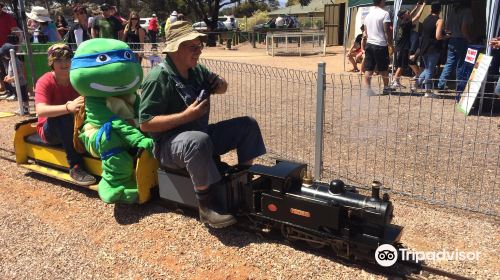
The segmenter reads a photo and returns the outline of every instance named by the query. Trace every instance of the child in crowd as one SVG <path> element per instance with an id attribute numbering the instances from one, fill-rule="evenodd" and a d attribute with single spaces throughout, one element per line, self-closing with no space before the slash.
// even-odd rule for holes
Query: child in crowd
<path id="1" fill-rule="evenodd" d="M 363 36 L 364 29 L 364 25 L 362 25 L 360 29 L 362 33 L 358 34 L 355 40 L 353 45 L 349 51 L 347 55 L 347 56 L 349 60 L 353 66 L 353 69 L 352 69 L 347 72 L 359 72 L 359 70 L 357 66 L 357 63 L 362 63 L 364 51 L 361 44 Z"/>
<path id="2" fill-rule="evenodd" d="M 14 46 L 6 42 L 0 49 L 0 54 L 2 59 L 2 63 L 6 64 L 7 73 L 3 81 L 7 84 L 9 84 L 11 89 L 10 94 L 5 96 L 5 99 L 15 101 L 13 100 L 17 100 L 17 96 L 15 92 L 15 79 L 16 73 L 18 76 L 19 84 L 21 91 L 22 105 L 22 109 L 15 113 L 22 114 L 29 114 L 29 108 L 27 86 L 27 82 L 24 71 L 23 63 L 15 56 L 15 61 L 11 61 L 10 56 L 10 49 L 16 50 Z M 17 73 L 14 72 L 14 62 L 17 69 Z"/>

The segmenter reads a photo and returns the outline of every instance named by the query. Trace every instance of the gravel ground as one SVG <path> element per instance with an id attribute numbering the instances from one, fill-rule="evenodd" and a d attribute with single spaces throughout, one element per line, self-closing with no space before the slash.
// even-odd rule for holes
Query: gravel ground
<path id="1" fill-rule="evenodd" d="M 16 117 L 0 118 L 0 160 L 0 279 L 99 279 L 108 278 L 131 279 L 381 279 L 385 278 L 363 269 L 344 265 L 328 257 L 300 250 L 284 242 L 262 238 L 254 234 L 233 228 L 221 230 L 211 230 L 200 224 L 194 216 L 153 203 L 139 206 L 107 205 L 101 202 L 96 193 L 31 173 L 16 166 L 14 161 L 12 139 L 14 123 L 24 118 Z M 406 227 L 401 241 L 410 248 L 419 251 L 477 251 L 481 254 L 478 261 L 448 261 L 428 262 L 433 266 L 464 276 L 480 279 L 500 279 L 500 263 L 498 259 L 500 245 L 499 218 L 412 201 L 402 196 L 393 196 L 396 216 L 393 223 Z M 16 103 L 0 100 L 0 111 L 14 111 Z"/>

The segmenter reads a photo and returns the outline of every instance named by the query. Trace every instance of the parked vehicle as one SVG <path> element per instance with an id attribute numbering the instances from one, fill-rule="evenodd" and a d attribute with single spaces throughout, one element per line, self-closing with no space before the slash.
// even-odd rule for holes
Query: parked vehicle
<path id="1" fill-rule="evenodd" d="M 204 21 L 199 21 L 201 22 L 197 22 L 192 25 L 195 30 L 202 32 L 207 32 L 209 31 L 207 25 Z M 223 32 L 228 31 L 228 30 L 224 23 L 223 23 L 219 21 L 217 23 L 217 28 L 212 32 Z"/>
<path id="2" fill-rule="evenodd" d="M 140 26 L 146 30 L 148 30 L 149 25 L 149 21 L 153 18 L 150 17 L 148 18 L 140 18 L 139 23 Z"/>
<path id="3" fill-rule="evenodd" d="M 288 16 L 281 17 L 285 20 L 282 27 L 276 26 L 276 19 L 278 18 L 271 18 L 270 20 L 263 24 L 258 24 L 254 26 L 254 30 L 258 31 L 270 29 L 280 29 L 295 28 L 299 28 L 300 24 L 296 17 Z"/>
<path id="4" fill-rule="evenodd" d="M 228 30 L 232 31 L 238 29 L 238 24 L 237 19 L 233 16 L 229 16 L 225 15 L 227 16 L 220 16 L 218 19 L 218 21 L 222 22 Z"/>

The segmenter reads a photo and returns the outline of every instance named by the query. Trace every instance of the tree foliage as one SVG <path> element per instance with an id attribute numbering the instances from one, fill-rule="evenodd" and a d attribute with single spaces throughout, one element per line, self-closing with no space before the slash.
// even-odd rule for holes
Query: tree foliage
<path id="1" fill-rule="evenodd" d="M 306 6 L 310 4 L 311 0 L 287 0 L 286 5 L 286 7 L 294 5 L 299 4 L 302 6 Z"/>
<path id="2" fill-rule="evenodd" d="M 233 15 L 237 18 L 247 17 L 251 17 L 254 12 L 259 10 L 262 11 L 267 11 L 271 10 L 267 3 L 263 2 L 247 2 L 239 4 L 233 7 L 227 7 L 221 10 L 219 14 L 228 15 Z"/>

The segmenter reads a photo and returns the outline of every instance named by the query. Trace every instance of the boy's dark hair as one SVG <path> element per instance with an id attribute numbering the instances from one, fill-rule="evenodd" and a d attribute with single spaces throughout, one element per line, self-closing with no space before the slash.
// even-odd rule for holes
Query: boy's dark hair
<path id="1" fill-rule="evenodd" d="M 441 3 L 437 1 L 431 3 L 431 12 L 434 13 L 439 13 L 441 10 Z"/>
<path id="2" fill-rule="evenodd" d="M 386 1 L 384 0 L 373 0 L 373 4 L 376 6 L 378 6 L 382 1 Z"/>
<path id="3" fill-rule="evenodd" d="M 79 4 L 78 4 L 74 6 L 73 9 L 73 13 L 83 12 L 83 13 L 87 14 L 87 12 L 86 7 Z"/>
<path id="4" fill-rule="evenodd" d="M 10 59 L 10 50 L 12 49 L 16 50 L 15 49 L 14 45 L 13 45 L 9 43 L 6 43 L 0 47 L 0 56 L 5 59 L 8 60 Z"/>

